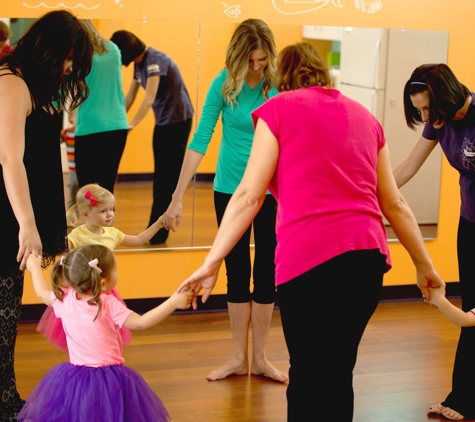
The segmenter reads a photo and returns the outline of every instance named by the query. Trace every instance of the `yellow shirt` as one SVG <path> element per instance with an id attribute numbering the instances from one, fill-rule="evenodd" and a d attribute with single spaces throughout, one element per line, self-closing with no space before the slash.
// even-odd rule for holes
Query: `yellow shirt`
<path id="1" fill-rule="evenodd" d="M 90 231 L 85 225 L 82 225 L 72 230 L 68 236 L 69 241 L 73 249 L 79 246 L 100 244 L 107 247 L 112 250 L 118 245 L 122 243 L 126 235 L 114 227 L 103 227 L 103 234 L 97 234 Z"/>

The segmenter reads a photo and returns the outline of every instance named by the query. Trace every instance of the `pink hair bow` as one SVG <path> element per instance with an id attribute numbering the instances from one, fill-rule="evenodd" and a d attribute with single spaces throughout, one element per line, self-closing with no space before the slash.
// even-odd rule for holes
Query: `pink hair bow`
<path id="1" fill-rule="evenodd" d="M 84 196 L 84 198 L 89 200 L 91 207 L 93 207 L 97 204 L 98 200 L 92 196 L 91 192 L 89 191 L 87 191 Z"/>

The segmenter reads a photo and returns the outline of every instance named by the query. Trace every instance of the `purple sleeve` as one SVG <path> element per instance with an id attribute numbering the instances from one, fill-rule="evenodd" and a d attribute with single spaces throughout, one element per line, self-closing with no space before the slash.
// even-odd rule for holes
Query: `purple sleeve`
<path id="1" fill-rule="evenodd" d="M 438 140 L 438 130 L 434 128 L 431 124 L 426 123 L 424 127 L 422 135 L 425 139 L 432 140 Z"/>

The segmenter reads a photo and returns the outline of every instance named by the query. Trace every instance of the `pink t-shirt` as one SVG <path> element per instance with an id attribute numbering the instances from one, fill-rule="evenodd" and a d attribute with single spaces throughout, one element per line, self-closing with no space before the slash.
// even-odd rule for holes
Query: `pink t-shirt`
<path id="1" fill-rule="evenodd" d="M 61 318 L 67 340 L 67 344 L 71 363 L 77 365 L 89 366 L 94 367 L 125 364 L 122 355 L 123 346 L 119 330 L 129 315 L 133 312 L 112 295 L 101 294 L 102 312 L 94 322 L 99 307 L 87 304 L 87 299 L 82 300 L 77 298 L 76 293 L 72 288 L 64 288 L 65 294 L 63 301 L 58 300 L 52 292 L 51 298 L 53 309 L 56 317 Z"/>
<path id="2" fill-rule="evenodd" d="M 278 202 L 276 265 L 276 284 L 282 284 L 343 253 L 354 250 L 379 249 L 387 258 L 388 270 L 391 266 L 385 229 L 376 194 L 377 186 L 377 176 L 376 169 L 379 151 L 386 143 L 381 125 L 362 105 L 344 96 L 337 90 L 317 87 L 284 92 L 272 98 L 253 112 L 254 124 L 260 118 L 266 123 L 278 141 L 280 150 L 277 167 L 269 188 Z"/>

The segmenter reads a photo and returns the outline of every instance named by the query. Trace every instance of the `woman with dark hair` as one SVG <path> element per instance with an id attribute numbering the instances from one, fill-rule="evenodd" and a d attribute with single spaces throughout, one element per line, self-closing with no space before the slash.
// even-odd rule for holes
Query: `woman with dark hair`
<path id="1" fill-rule="evenodd" d="M 283 327 L 290 358 L 290 378 L 287 393 L 289 422 L 316 420 L 319 414 L 331 415 L 340 422 L 350 422 L 353 416 L 352 372 L 356 361 L 358 346 L 365 328 L 379 301 L 384 273 L 391 267 L 386 234 L 381 212 L 386 216 L 416 266 L 419 286 L 427 297 L 427 285 L 435 286 L 444 285 L 433 267 L 415 218 L 396 186 L 391 170 L 388 150 L 382 128 L 376 118 L 361 105 L 331 88 L 328 67 L 309 43 L 300 43 L 285 48 L 278 57 L 277 87 L 281 92 L 253 112 L 255 134 L 249 161 L 242 180 L 228 204 L 214 243 L 202 267 L 184 281 L 178 290 L 193 290 L 196 296 L 204 288 L 203 300 L 207 300 L 216 281 L 220 265 L 264 203 L 268 187 L 278 202 L 276 264 L 276 282 Z M 323 405 L 322 409 L 316 408 L 316 400 Z"/>
<path id="2" fill-rule="evenodd" d="M 435 147 L 439 143 L 448 161 L 459 173 L 461 204 L 457 238 L 457 251 L 463 310 L 467 312 L 475 307 L 475 282 L 472 266 L 475 249 L 472 242 L 475 235 L 475 102 L 474 94 L 464 85 L 460 83 L 450 68 L 444 64 L 425 64 L 415 69 L 404 88 L 404 105 L 407 125 L 412 128 L 419 124 L 425 124 L 422 135 L 410 155 L 394 172 L 398 187 L 402 186 L 414 176 Z M 474 386 L 475 368 L 473 353 L 475 346 L 475 327 L 464 327 L 461 331 L 454 364 L 451 392 L 443 402 L 429 407 L 429 412 L 443 415 L 449 419 L 458 420 L 475 418 Z"/>
<path id="3" fill-rule="evenodd" d="M 75 108 L 87 98 L 88 88 L 84 80 L 90 70 L 93 50 L 88 36 L 76 17 L 66 11 L 53 11 L 38 19 L 16 45 L 14 50 L 0 60 L 0 204 L 3 226 L 0 248 L 0 420 L 12 420 L 20 410 L 24 402 L 17 393 L 14 369 L 14 349 L 20 315 L 25 265 L 30 254 L 43 256 L 43 268 L 53 262 L 56 255 L 67 250 L 66 221 L 60 148 L 61 110 L 69 97 L 70 108 Z"/>
<path id="4" fill-rule="evenodd" d="M 194 112 L 189 95 L 178 67 L 171 57 L 164 53 L 147 46 L 139 38 L 129 31 L 121 30 L 114 33 L 110 39 L 121 49 L 122 59 L 122 64 L 127 66 L 134 61 L 134 75 L 128 92 L 126 96 L 126 110 L 128 111 L 134 102 L 140 86 L 145 89 L 145 96 L 139 108 L 129 124 L 129 131 L 134 129 L 152 107 L 155 117 L 155 126 L 153 136 L 154 161 L 155 165 L 153 187 L 153 203 L 148 227 L 154 224 L 167 208 L 178 179 L 192 123 L 192 119 Z M 169 232 L 164 227 L 149 242 L 153 244 L 165 243 Z"/>
<path id="5" fill-rule="evenodd" d="M 180 224 L 183 197 L 189 183 L 208 148 L 216 125 L 220 116 L 222 120 L 222 136 L 216 170 L 216 176 L 213 183 L 215 211 L 219 227 L 228 202 L 242 178 L 248 161 L 254 133 L 252 123 L 251 112 L 277 93 L 274 84 L 277 51 L 272 31 L 266 23 L 259 19 L 246 19 L 235 29 L 226 52 L 225 67 L 214 79 L 206 97 L 198 127 L 188 148 L 178 183 L 166 213 L 165 226 L 173 229 Z M 263 374 L 278 382 L 287 382 L 288 375 L 274 367 L 266 357 L 266 346 L 275 300 L 275 273 L 274 256 L 276 244 L 275 231 L 276 201 L 269 192 L 264 205 L 238 242 L 225 259 L 227 282 L 227 302 L 233 341 L 233 353 L 230 360 L 207 376 L 207 380 L 218 380 L 232 375 Z M 252 267 L 250 247 L 251 230 L 254 231 L 255 254 Z M 248 344 L 252 326 L 252 359 L 249 359 Z M 251 273 L 253 280 L 253 288 L 251 293 Z"/>

